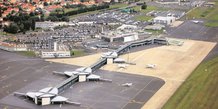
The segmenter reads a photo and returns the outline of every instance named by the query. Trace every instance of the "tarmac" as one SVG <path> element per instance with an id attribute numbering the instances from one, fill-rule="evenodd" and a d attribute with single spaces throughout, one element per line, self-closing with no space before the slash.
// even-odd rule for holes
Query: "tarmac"
<path id="1" fill-rule="evenodd" d="M 157 91 L 153 97 L 147 102 L 145 104 L 142 109 L 160 109 L 170 97 L 176 90 L 185 80 L 191 73 L 203 60 L 214 47 L 215 47 L 216 43 L 210 42 L 190 40 L 178 39 L 184 41 L 184 45 L 182 46 L 159 46 L 151 48 L 139 48 L 142 49 L 135 52 L 131 52 L 121 56 L 120 57 L 132 63 L 136 63 L 136 65 L 127 65 L 126 69 L 119 68 L 117 64 L 109 64 L 102 67 L 101 69 L 112 71 L 123 72 L 123 73 L 140 75 L 147 76 L 152 76 L 157 77 L 162 79 L 166 82 L 165 83 L 161 89 Z M 48 60 L 50 61 L 57 62 L 74 65 L 83 65 L 82 63 L 86 63 L 85 65 L 91 65 L 93 62 L 93 60 L 99 59 L 100 54 L 95 54 L 97 55 L 86 56 L 78 58 L 66 59 L 57 59 L 59 60 L 52 59 Z M 155 64 L 158 66 L 154 69 L 146 69 L 146 64 Z M 93 58 L 96 57 L 95 59 Z"/>
<path id="2" fill-rule="evenodd" d="M 56 75 L 52 74 L 53 71 L 58 71 L 60 72 L 74 70 L 80 66 L 55 63 L 51 62 L 47 62 L 41 59 L 35 58 L 30 58 L 18 55 L 17 54 L 0 50 L 0 85 L 1 86 L 0 93 L 0 108 L 15 109 L 59 109 L 60 107 L 63 109 L 122 109 L 120 108 L 127 109 L 140 109 L 165 83 L 163 80 L 156 77 L 138 75 L 122 73 L 114 71 L 97 70 L 95 73 L 106 79 L 110 79 L 114 82 L 110 83 L 106 82 L 87 82 L 77 83 L 72 86 L 59 95 L 66 97 L 68 97 L 71 101 L 78 102 L 82 104 L 80 107 L 66 104 L 43 106 L 36 105 L 32 102 L 26 99 L 14 96 L 13 97 L 13 92 L 21 92 L 36 91 L 46 87 L 50 87 L 55 86 L 62 81 L 68 78 L 64 76 Z M 125 87 L 121 85 L 123 84 L 129 82 L 134 84 L 130 87 Z"/>

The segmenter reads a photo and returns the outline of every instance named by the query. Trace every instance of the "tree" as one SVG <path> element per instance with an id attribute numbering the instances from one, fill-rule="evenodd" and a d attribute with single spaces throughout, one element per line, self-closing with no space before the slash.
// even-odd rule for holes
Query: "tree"
<path id="1" fill-rule="evenodd" d="M 0 9 L 0 17 L 2 17 L 3 10 L 1 6 Z"/>
<path id="2" fill-rule="evenodd" d="M 31 28 L 34 32 L 35 28 L 35 20 L 32 20 L 31 27 Z"/>
<path id="3" fill-rule="evenodd" d="M 26 32 L 24 28 L 24 25 L 22 24 L 20 24 L 19 29 L 20 27 L 20 30 L 24 35 Z"/>
<path id="4" fill-rule="evenodd" d="M 46 2 L 44 2 L 44 6 L 48 6 L 49 4 Z"/>
<path id="5" fill-rule="evenodd" d="M 34 12 L 30 12 L 29 16 L 30 15 L 31 16 L 35 16 L 35 13 Z"/>
<path id="6" fill-rule="evenodd" d="M 147 5 L 145 4 L 144 3 L 141 7 L 141 9 L 147 9 Z"/>
<path id="7" fill-rule="evenodd" d="M 8 26 L 5 26 L 4 29 L 5 32 L 14 33 L 14 34 L 18 32 L 19 28 L 17 24 L 13 23 Z"/>
<path id="8" fill-rule="evenodd" d="M 69 18 L 66 16 L 64 16 L 60 19 L 63 21 L 69 22 Z"/>

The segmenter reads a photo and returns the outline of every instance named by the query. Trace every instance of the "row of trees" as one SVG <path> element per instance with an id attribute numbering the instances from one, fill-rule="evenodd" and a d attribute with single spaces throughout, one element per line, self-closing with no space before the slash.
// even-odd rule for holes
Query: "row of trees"
<path id="1" fill-rule="evenodd" d="M 81 13 L 92 11 L 104 9 L 106 9 L 110 7 L 109 4 L 103 4 L 105 5 L 100 5 L 98 6 L 94 5 L 90 7 L 81 7 L 76 10 L 71 10 L 73 11 L 66 12 L 66 15 L 70 16 L 71 15 L 75 15 Z"/>
<path id="2" fill-rule="evenodd" d="M 98 10 L 109 8 L 109 5 L 107 4 L 103 4 L 105 5 L 100 5 L 98 6 L 94 5 L 90 7 L 82 6 L 75 10 L 69 11 L 65 13 L 64 9 L 56 9 L 55 12 L 50 13 L 49 17 L 45 20 L 58 21 L 69 21 L 69 17 L 68 16 L 74 15 L 87 12 Z"/>
<path id="3" fill-rule="evenodd" d="M 26 13 L 24 13 L 20 12 L 16 14 L 10 14 L 6 16 L 7 17 L 3 19 L 6 20 L 8 20 L 14 22 L 12 23 L 8 26 L 6 26 L 2 29 L 6 32 L 11 33 L 16 33 L 21 32 L 25 33 L 26 31 L 31 30 L 29 29 L 35 30 L 35 17 L 30 15 Z"/>

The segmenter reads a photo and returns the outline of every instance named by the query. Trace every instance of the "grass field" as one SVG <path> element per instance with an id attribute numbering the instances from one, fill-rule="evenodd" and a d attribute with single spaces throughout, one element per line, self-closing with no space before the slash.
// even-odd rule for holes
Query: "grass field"
<path id="1" fill-rule="evenodd" d="M 20 52 L 16 52 L 19 54 L 30 57 L 35 57 L 36 55 L 34 51 L 18 51 Z"/>
<path id="2" fill-rule="evenodd" d="M 164 106 L 163 109 L 218 109 L 218 57 L 206 62 L 204 62 L 198 66 L 188 78 L 175 93 Z"/>
<path id="3" fill-rule="evenodd" d="M 141 9 L 141 6 L 136 6 L 131 9 L 134 9 L 136 11 L 140 12 L 141 13 L 143 14 L 141 15 L 139 15 L 135 17 L 135 20 L 142 21 L 148 21 L 152 19 L 154 17 L 148 16 L 146 16 L 147 13 L 154 10 L 159 10 L 160 11 L 165 9 L 158 8 L 154 6 L 148 6 L 147 9 Z"/>
<path id="4" fill-rule="evenodd" d="M 108 9 L 116 9 L 128 6 L 128 4 L 119 3 L 117 4 L 110 5 L 110 8 Z"/>
<path id="5" fill-rule="evenodd" d="M 72 50 L 71 51 L 71 56 L 76 57 L 85 55 L 85 51 L 81 49 L 74 49 Z"/>
<path id="6" fill-rule="evenodd" d="M 135 19 L 135 20 L 142 21 L 148 21 L 152 19 L 154 17 L 142 15 L 138 15 L 140 16 L 136 16 Z"/>
<path id="7" fill-rule="evenodd" d="M 218 11 L 218 0 L 214 0 L 215 4 L 216 3 L 214 7 L 198 7 L 194 9 L 190 12 L 187 14 L 187 18 L 190 19 L 197 19 L 195 18 L 199 19 L 203 19 L 206 20 L 205 25 L 211 27 L 218 27 L 218 13 L 217 15 Z"/>

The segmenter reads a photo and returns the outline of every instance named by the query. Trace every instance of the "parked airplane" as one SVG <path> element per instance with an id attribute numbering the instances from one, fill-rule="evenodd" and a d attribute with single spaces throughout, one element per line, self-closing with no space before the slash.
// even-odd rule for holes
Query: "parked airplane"
<path id="1" fill-rule="evenodd" d="M 148 64 L 147 63 L 146 68 L 152 68 L 152 69 L 156 67 L 156 64 Z"/>
<path id="2" fill-rule="evenodd" d="M 112 82 L 112 80 L 106 79 L 101 78 L 99 75 L 96 75 L 92 73 L 92 69 L 88 67 L 82 67 L 75 70 L 76 71 L 71 71 L 59 72 L 53 71 L 54 75 L 55 74 L 65 75 L 69 77 L 76 75 L 80 75 L 78 76 L 84 75 L 85 76 L 85 80 L 84 81 L 88 80 L 88 81 L 92 80 L 97 81 L 101 81 Z"/>
<path id="3" fill-rule="evenodd" d="M 69 71 L 61 72 L 53 71 L 54 74 L 66 75 L 66 76 L 70 77 L 74 75 L 76 75 L 83 74 L 84 76 L 84 74 L 87 75 L 92 73 L 92 69 L 88 67 L 82 67 L 80 68 L 79 68 L 73 71 Z"/>
<path id="4" fill-rule="evenodd" d="M 79 106 L 81 105 L 80 103 L 76 102 L 69 101 L 68 98 L 61 96 L 58 95 L 58 89 L 55 87 L 46 87 L 48 88 L 44 88 L 38 91 L 31 91 L 26 93 L 14 92 L 14 96 L 16 96 L 25 97 L 30 99 L 34 101 L 36 105 L 37 104 L 42 105 L 46 105 L 58 103 L 64 103 L 71 104 Z"/>
<path id="5" fill-rule="evenodd" d="M 122 86 L 128 87 L 132 86 L 132 83 L 126 83 L 122 84 Z"/>
<path id="6" fill-rule="evenodd" d="M 196 24 L 201 23 L 203 23 L 203 21 L 196 20 L 192 20 L 192 22 Z"/>

